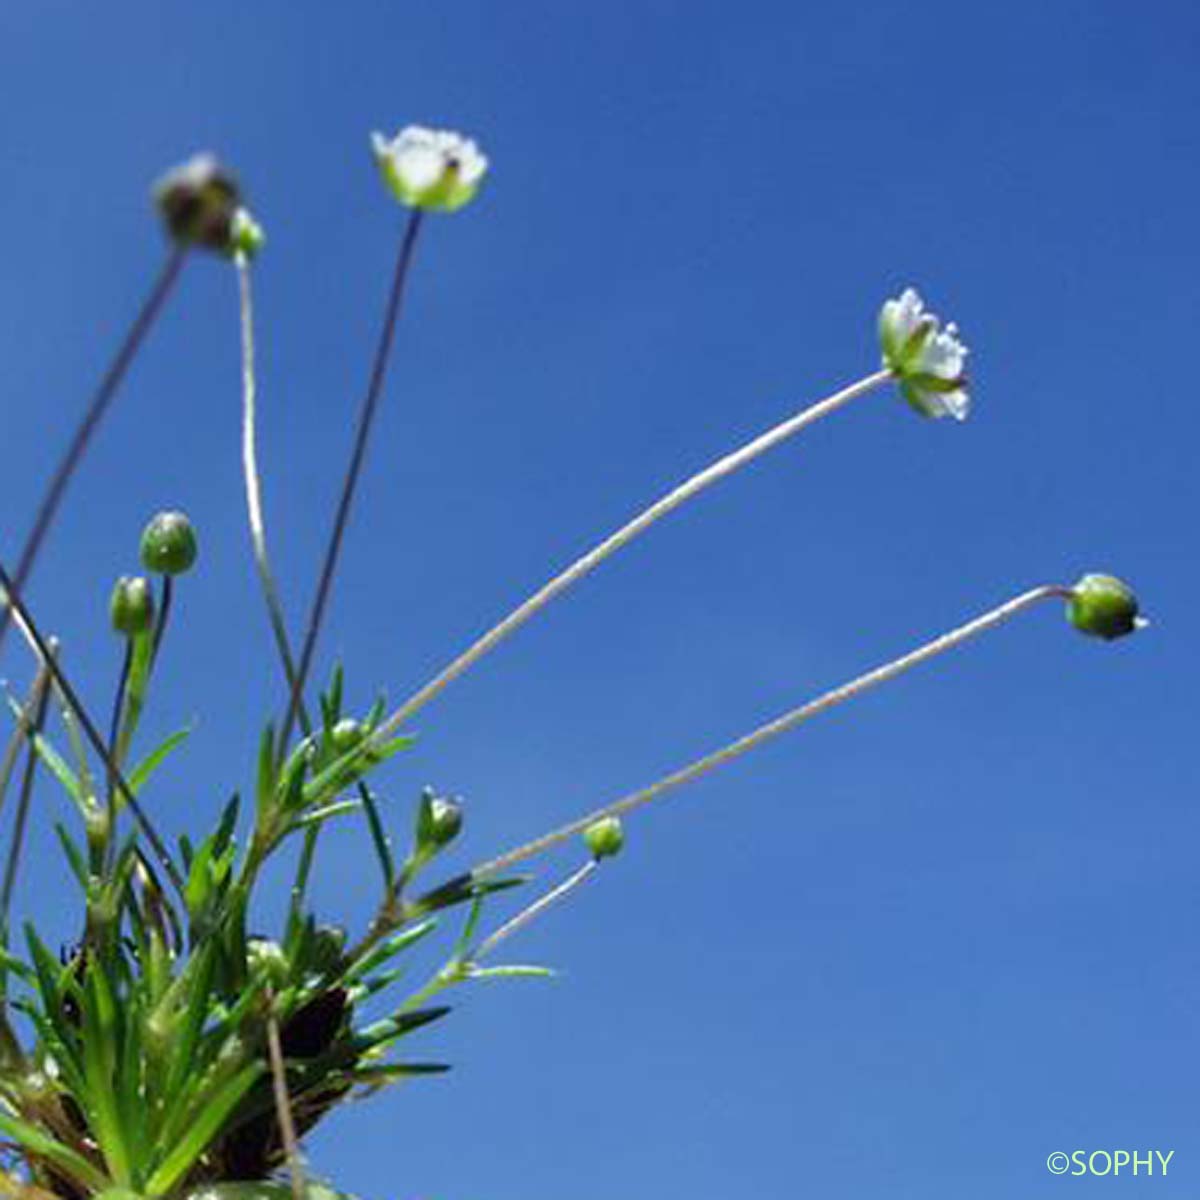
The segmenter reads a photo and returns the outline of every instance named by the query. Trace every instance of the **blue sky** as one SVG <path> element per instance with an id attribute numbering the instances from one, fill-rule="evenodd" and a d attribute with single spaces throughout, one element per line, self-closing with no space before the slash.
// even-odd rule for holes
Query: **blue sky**
<path id="1" fill-rule="evenodd" d="M 628 850 L 591 888 L 513 945 L 514 957 L 561 967 L 557 982 L 481 986 L 419 1044 L 458 1069 L 346 1112 L 310 1143 L 312 1166 L 368 1200 L 611 1200 L 614 1196 L 1011 1198 L 1070 1189 L 1044 1166 L 1053 1150 L 1176 1150 L 1169 1177 L 1123 1184 L 1123 1194 L 1194 1195 L 1198 1186 L 1195 698 L 1197 189 L 1200 20 L 1193 5 L 1164 0 L 1143 20 L 1111 0 L 1014 5 L 572 3 L 149 4 L 95 7 L 41 0 L 0 11 L 0 219 L 8 233 L 0 303 L 7 514 L 0 545 L 11 563 L 49 470 L 163 253 L 146 194 L 159 171 L 201 148 L 237 167 L 271 241 L 257 270 L 267 517 L 294 625 L 306 606 L 367 368 L 402 216 L 375 178 L 366 137 L 416 120 L 470 131 L 494 161 L 484 193 L 464 214 L 429 222 L 320 660 L 345 662 L 353 702 L 406 694 L 558 568 L 679 479 L 787 414 L 875 368 L 874 318 L 881 300 L 913 282 L 970 343 L 976 412 L 965 425 L 920 421 L 890 392 L 861 401 L 677 515 L 578 588 L 420 715 L 420 743 L 381 782 L 397 831 L 426 781 L 468 798 L 462 866 L 652 778 L 1030 585 L 1112 570 L 1136 584 L 1154 627 L 1113 646 L 1075 637 L 1049 608 L 798 733 L 630 822 Z M 105 613 L 111 578 L 134 567 L 140 525 L 159 507 L 185 507 L 200 527 L 203 566 L 182 587 L 150 730 L 198 722 L 188 750 L 164 773 L 156 811 L 167 828 L 202 827 L 232 789 L 247 786 L 259 727 L 281 695 L 243 528 L 235 279 L 225 263 L 194 260 L 72 490 L 29 594 L 97 708 L 105 707 L 118 661 Z M 331 920 L 363 922 L 378 887 L 360 828 L 330 837 L 317 896 Z M 63 804 L 48 787 L 21 903 L 68 935 L 67 885 L 47 828 Z M 2 673 L 23 687 L 29 666 L 10 640 Z M 548 882 L 576 861 L 570 852 L 542 865 Z"/>

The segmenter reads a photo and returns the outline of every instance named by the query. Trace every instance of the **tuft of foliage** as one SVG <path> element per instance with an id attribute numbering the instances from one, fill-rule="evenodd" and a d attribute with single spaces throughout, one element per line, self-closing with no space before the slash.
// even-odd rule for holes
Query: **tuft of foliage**
<path id="1" fill-rule="evenodd" d="M 63 825 L 57 829 L 81 896 L 84 921 L 77 944 L 56 955 L 27 923 L 23 955 L 6 948 L 0 959 L 5 1014 L 0 1024 L 0 1131 L 22 1160 L 33 1187 L 66 1200 L 102 1195 L 248 1197 L 274 1193 L 222 1186 L 267 1181 L 287 1160 L 273 1089 L 269 1033 L 276 1026 L 296 1136 L 303 1136 L 342 1102 L 400 1081 L 447 1071 L 446 1063 L 398 1056 L 402 1042 L 452 1011 L 420 998 L 469 975 L 467 946 L 460 936 L 451 959 L 423 991 L 396 1004 L 388 1016 L 367 1021 L 360 1016 L 365 1001 L 395 989 L 407 952 L 435 931 L 438 913 L 469 904 L 472 929 L 486 896 L 522 882 L 519 878 L 476 880 L 464 875 L 409 899 L 404 892 L 442 847 L 427 836 L 429 796 L 418 801 L 410 852 L 397 869 L 385 838 L 375 841 L 391 883 L 376 921 L 356 945 L 348 945 L 345 930 L 322 924 L 304 899 L 319 832 L 326 822 L 363 807 L 349 792 L 380 764 L 412 743 L 408 737 L 372 740 L 384 710 L 380 702 L 359 721 L 343 717 L 341 670 L 321 698 L 321 726 L 283 754 L 269 726 L 262 737 L 251 829 L 239 838 L 240 797 L 229 799 L 210 834 L 196 846 L 181 838 L 176 859 L 183 885 L 179 896 L 164 891 L 131 834 L 114 853 L 108 843 L 107 800 L 95 792 L 96 773 L 69 762 L 42 733 L 32 737 L 33 747 L 79 810 L 89 840 L 83 848 Z M 296 833 L 306 838 L 286 925 L 277 941 L 253 934 L 246 927 L 252 896 L 263 866 Z M 177 732 L 150 752 L 128 778 L 135 795 L 187 734 Z M 26 1025 L 22 1038 L 9 1013 Z"/>

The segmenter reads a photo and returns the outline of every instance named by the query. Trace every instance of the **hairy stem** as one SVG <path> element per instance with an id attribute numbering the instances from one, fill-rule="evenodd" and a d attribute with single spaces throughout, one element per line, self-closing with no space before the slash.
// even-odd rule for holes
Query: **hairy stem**
<path id="1" fill-rule="evenodd" d="M 268 613 L 269 620 L 290 697 L 296 697 L 296 713 L 303 735 L 312 736 L 313 728 L 303 698 L 291 649 L 281 598 L 268 551 L 257 450 L 257 386 L 256 377 L 253 298 L 250 263 L 244 254 L 236 258 L 239 288 L 239 307 L 242 355 L 243 409 L 242 436 L 242 457 L 248 521 L 255 564 Z M 303 855 L 293 891 L 294 912 L 303 898 L 303 882 L 320 834 L 320 825 L 314 825 L 306 831 Z M 365 784 L 360 781 L 358 790 L 377 848 L 379 844 L 378 829 L 380 822 L 377 806 Z M 391 865 L 385 852 L 381 857 L 386 888 L 392 885 Z M 286 744 L 281 742 L 280 755 L 285 752 Z"/>
<path id="2" fill-rule="evenodd" d="M 641 807 L 739 757 L 807 721 L 1007 621 L 1024 610 L 1049 599 L 1069 599 L 1072 590 L 1055 584 L 1031 589 L 901 657 L 876 668 L 763 725 L 752 732 L 637 791 L 479 865 L 471 872 L 474 877 L 482 879 L 541 853 L 578 834 L 602 818 L 624 814 Z"/>
<path id="3" fill-rule="evenodd" d="M 657 522 L 703 491 L 817 421 L 890 380 L 891 372 L 883 369 L 806 408 L 697 473 L 648 507 L 561 572 L 517 607 L 403 703 L 391 715 L 376 735 L 383 739 L 432 701 L 448 686 L 559 595 Z"/>
<path id="4" fill-rule="evenodd" d="M 262 501 L 261 479 L 257 460 L 255 343 L 250 264 L 244 256 L 238 256 L 237 263 L 242 351 L 243 411 L 242 434 L 242 458 L 249 528 L 255 565 L 266 605 L 270 624 L 290 695 L 296 693 L 297 674 L 288 636 L 282 603 L 269 558 Z M 302 729 L 309 725 L 301 696 L 298 708 Z"/>
<path id="5" fill-rule="evenodd" d="M 479 962 L 502 942 L 525 927 L 580 886 L 595 873 L 599 865 L 597 859 L 591 859 L 557 885 L 516 915 L 486 938 L 469 957 L 471 962 Z"/>

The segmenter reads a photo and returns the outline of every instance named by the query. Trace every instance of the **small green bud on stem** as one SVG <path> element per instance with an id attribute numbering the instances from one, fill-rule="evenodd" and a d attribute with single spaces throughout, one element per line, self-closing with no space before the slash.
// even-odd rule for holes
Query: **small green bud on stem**
<path id="1" fill-rule="evenodd" d="M 582 836 L 589 850 L 597 861 L 617 855 L 624 846 L 624 834 L 620 819 L 616 817 L 606 817 L 596 822 L 585 829 Z"/>
<path id="2" fill-rule="evenodd" d="M 416 836 L 419 853 L 429 854 L 443 848 L 455 839 L 461 830 L 463 821 L 463 811 L 461 801 L 451 797 L 438 796 L 429 787 L 422 792 L 418 813 Z"/>
<path id="3" fill-rule="evenodd" d="M 115 583 L 110 602 L 110 613 L 112 626 L 117 633 L 130 637 L 147 632 L 152 628 L 154 619 L 154 603 L 151 585 L 146 578 L 139 576 L 122 576 Z"/>
<path id="4" fill-rule="evenodd" d="M 1087 574 L 1073 587 L 1067 609 L 1068 620 L 1081 632 L 1108 640 L 1112 640 L 1131 634 L 1147 623 L 1140 615 L 1138 601 L 1132 590 L 1121 580 L 1109 575 L 1099 574 Z"/>
<path id="5" fill-rule="evenodd" d="M 198 551 L 196 535 L 190 520 L 184 513 L 176 511 L 165 511 L 156 515 L 145 528 L 140 542 L 140 555 L 143 566 L 149 571 L 164 575 L 177 575 L 187 572 L 195 563 Z"/>
<path id="6" fill-rule="evenodd" d="M 366 731 L 360 722 L 351 718 L 343 718 L 336 723 L 330 731 L 330 740 L 334 753 L 339 756 L 344 755 L 355 749 L 363 740 L 366 735 Z"/>
<path id="7" fill-rule="evenodd" d="M 264 977 L 274 991 L 286 985 L 290 968 L 285 952 L 277 942 L 264 938 L 253 938 L 248 941 L 246 949 L 247 965 L 252 977 Z"/>
<path id="8" fill-rule="evenodd" d="M 242 207 L 237 209 L 232 222 L 230 238 L 232 252 L 249 260 L 255 258 L 265 244 L 266 238 L 263 229 L 246 208 Z"/>

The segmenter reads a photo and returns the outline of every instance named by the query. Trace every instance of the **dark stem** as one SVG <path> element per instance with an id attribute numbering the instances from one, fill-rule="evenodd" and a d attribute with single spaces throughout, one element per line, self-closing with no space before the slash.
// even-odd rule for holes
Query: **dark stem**
<path id="1" fill-rule="evenodd" d="M 285 752 L 298 712 L 329 595 L 352 502 L 384 380 L 400 312 L 405 283 L 422 219 L 421 210 L 416 209 L 410 217 L 399 250 L 382 330 L 366 394 L 362 405 L 351 459 L 346 473 L 307 628 L 279 744 L 281 753 Z"/>
<path id="2" fill-rule="evenodd" d="M 120 729 L 120 723 L 133 655 L 133 638 L 126 638 L 122 665 L 114 698 L 110 721 L 108 747 L 110 761 L 116 763 L 117 745 Z M 115 779 L 110 771 L 107 783 L 107 797 L 110 835 L 115 831 L 116 821 L 116 786 Z M 115 846 L 115 837 L 110 837 L 110 845 Z"/>
<path id="3" fill-rule="evenodd" d="M 144 302 L 111 364 L 102 379 L 40 503 L 33 526 L 23 546 L 13 578 L 15 591 L 20 594 L 26 585 L 43 541 L 56 514 L 68 484 L 79 465 L 96 430 L 129 367 L 168 298 L 184 264 L 187 247 L 176 243 L 168 256 L 151 291 Z M 0 613 L 0 646 L 10 625 L 10 610 L 6 606 Z"/>
<path id="4" fill-rule="evenodd" d="M 49 682 L 50 678 L 48 670 L 43 677 L 43 684 L 37 696 L 32 717 L 27 726 L 28 754 L 20 791 L 9 853 L 6 861 L 2 887 L 0 887 L 0 944 L 8 945 L 8 916 L 23 847 L 38 756 L 34 740 L 43 728 L 50 692 Z"/>
<path id="5" fill-rule="evenodd" d="M 173 576 L 163 574 L 160 601 L 154 630 L 151 657 L 151 664 L 155 661 L 168 624 L 172 605 L 173 593 Z"/>
<path id="6" fill-rule="evenodd" d="M 162 867 L 180 896 L 184 899 L 184 880 L 169 854 L 164 843 L 140 805 L 111 755 L 105 742 L 33 619 L 23 601 L 14 581 L 0 564 L 0 585 L 6 594 L 9 609 L 15 611 L 27 628 L 29 635 L 63 699 L 77 719 L 93 749 L 105 767 Z M 109 838 L 115 838 L 115 829 L 109 829 Z"/>
<path id="7" fill-rule="evenodd" d="M 108 744 L 110 756 L 115 760 L 117 739 L 118 739 L 125 692 L 128 682 L 133 653 L 133 640 L 127 637 L 121 669 L 116 690 L 111 714 Z M 111 780 L 109 782 L 110 790 L 115 786 Z"/>

